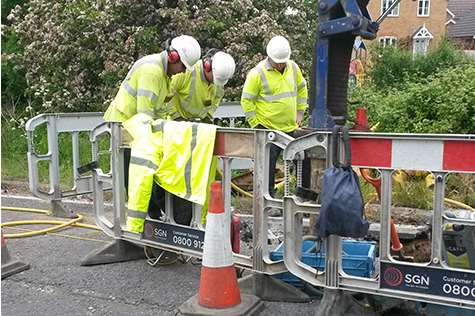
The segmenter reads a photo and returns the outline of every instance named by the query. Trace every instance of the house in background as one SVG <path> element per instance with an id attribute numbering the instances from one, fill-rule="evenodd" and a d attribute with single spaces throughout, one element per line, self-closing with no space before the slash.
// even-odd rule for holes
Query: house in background
<path id="1" fill-rule="evenodd" d="M 395 7 L 381 24 L 378 34 L 378 41 L 381 46 L 394 45 L 411 48 L 414 54 L 424 54 L 431 48 L 437 45 L 438 41 L 444 37 L 446 33 L 447 12 L 448 0 L 403 0 Z M 391 5 L 394 0 L 371 0 L 367 6 L 373 20 L 379 16 Z M 474 2 L 475 0 L 467 0 Z"/>
<path id="2" fill-rule="evenodd" d="M 463 49 L 475 55 L 475 0 L 449 0 L 447 11 L 447 36 L 450 40 L 460 44 Z"/>

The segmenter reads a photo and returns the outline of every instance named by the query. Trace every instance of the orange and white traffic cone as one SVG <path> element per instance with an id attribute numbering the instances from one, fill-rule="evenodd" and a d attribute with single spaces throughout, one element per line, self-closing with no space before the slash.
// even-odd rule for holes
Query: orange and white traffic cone
<path id="1" fill-rule="evenodd" d="M 369 131 L 368 121 L 367 116 L 367 112 L 366 108 L 364 108 L 360 107 L 356 109 L 356 114 L 355 123 L 352 129 L 352 130 L 357 131 Z"/>
<path id="2" fill-rule="evenodd" d="M 229 221 L 225 218 L 231 214 L 225 214 L 221 181 L 216 181 L 211 184 L 210 197 L 206 226 L 202 264 L 199 293 L 188 300 L 179 309 L 181 314 L 186 315 L 254 315 L 260 312 L 263 307 L 262 302 L 256 296 L 245 294 L 241 294 L 238 285 L 236 272 L 233 261 L 230 237 L 230 230 Z"/>
<path id="3" fill-rule="evenodd" d="M 29 265 L 24 263 L 17 260 L 12 259 L 9 254 L 2 231 L 1 234 L 1 279 L 3 279 L 14 274 L 21 272 L 30 268 Z"/>

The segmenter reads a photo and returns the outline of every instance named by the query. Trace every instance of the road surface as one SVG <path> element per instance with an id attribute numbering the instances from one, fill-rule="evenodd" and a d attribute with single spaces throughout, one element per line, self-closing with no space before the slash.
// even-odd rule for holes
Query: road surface
<path id="1" fill-rule="evenodd" d="M 200 266 L 178 263 L 170 266 L 152 267 L 144 260 L 140 260 L 104 265 L 85 267 L 80 266 L 80 261 L 90 252 L 104 245 L 111 239 L 99 231 L 77 228 L 69 228 L 58 233 L 19 239 L 6 239 L 6 245 L 10 255 L 30 264 L 31 269 L 9 277 L 1 281 L 1 315 L 7 316 L 36 315 L 69 315 L 176 315 L 181 304 L 198 292 Z M 275 315 L 313 315 L 319 301 L 313 301 L 309 303 L 287 303 L 265 302 L 265 309 L 260 315 L 266 316 Z M 2 206 L 25 207 L 47 209 L 48 204 L 40 200 L 29 197 L 19 197 L 2 194 Z M 53 218 L 40 214 L 6 211 L 2 211 L 1 222 L 20 220 Z M 85 222 L 93 223 L 91 203 L 66 204 L 85 216 Z M 22 226 L 17 228 L 5 228 L 3 233 L 16 233 L 23 229 L 32 229 L 46 226 Z"/>

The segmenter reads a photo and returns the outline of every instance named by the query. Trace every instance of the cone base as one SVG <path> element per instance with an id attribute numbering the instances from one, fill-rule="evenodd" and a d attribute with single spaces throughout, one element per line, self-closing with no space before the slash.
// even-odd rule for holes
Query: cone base
<path id="1" fill-rule="evenodd" d="M 188 300 L 179 307 L 179 311 L 183 316 L 191 315 L 195 316 L 200 315 L 206 316 L 217 315 L 236 316 L 247 315 L 251 316 L 253 315 L 257 315 L 264 309 L 264 305 L 259 298 L 253 295 L 241 294 L 241 302 L 233 307 L 219 309 L 213 308 L 208 308 L 204 307 L 199 304 L 199 295 L 195 295 Z"/>
<path id="2" fill-rule="evenodd" d="M 208 308 L 226 308 L 234 306 L 240 303 L 240 292 L 237 280 L 236 271 L 233 265 L 227 267 L 213 268 L 202 266 L 201 272 L 199 294 L 199 304 Z"/>

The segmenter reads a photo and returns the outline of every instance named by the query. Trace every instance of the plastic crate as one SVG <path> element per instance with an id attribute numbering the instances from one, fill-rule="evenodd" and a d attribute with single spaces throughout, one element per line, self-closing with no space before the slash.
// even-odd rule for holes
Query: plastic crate
<path id="1" fill-rule="evenodd" d="M 375 243 L 364 241 L 344 240 L 342 242 L 342 261 L 343 271 L 349 275 L 363 277 L 371 277 L 374 272 L 375 264 L 374 265 L 375 255 Z M 306 240 L 302 242 L 302 252 L 301 261 L 306 264 L 312 267 L 323 271 L 325 268 L 325 250 L 323 244 L 318 254 L 316 251 L 316 242 Z M 303 285 L 300 279 L 289 272 L 285 272 L 274 276 L 297 287 L 301 287 Z M 270 255 L 271 260 L 276 261 L 283 259 L 283 243 L 281 243 Z"/>

